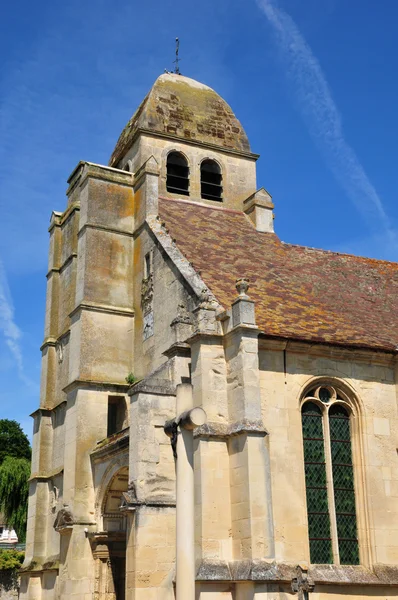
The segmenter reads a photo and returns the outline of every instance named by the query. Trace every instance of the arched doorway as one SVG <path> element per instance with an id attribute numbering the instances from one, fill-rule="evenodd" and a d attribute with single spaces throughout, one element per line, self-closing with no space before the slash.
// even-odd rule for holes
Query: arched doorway
<path id="1" fill-rule="evenodd" d="M 96 563 L 95 600 L 125 600 L 126 547 L 126 518 L 120 510 L 123 494 L 128 489 L 128 467 L 123 467 L 114 474 L 107 486 L 101 505 L 101 511 L 102 531 L 93 535 L 93 553 Z"/>

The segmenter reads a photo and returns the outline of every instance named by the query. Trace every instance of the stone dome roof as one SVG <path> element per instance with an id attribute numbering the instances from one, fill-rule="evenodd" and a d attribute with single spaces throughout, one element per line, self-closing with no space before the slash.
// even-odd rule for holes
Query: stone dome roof
<path id="1" fill-rule="evenodd" d="M 133 141 L 138 131 L 143 130 L 215 146 L 239 152 L 250 153 L 250 146 L 246 133 L 230 107 L 214 90 L 205 85 L 194 80 L 177 74 L 166 73 L 158 77 L 149 93 L 145 98 L 122 132 L 119 138 L 109 162 L 109 166 L 116 166 Z"/>

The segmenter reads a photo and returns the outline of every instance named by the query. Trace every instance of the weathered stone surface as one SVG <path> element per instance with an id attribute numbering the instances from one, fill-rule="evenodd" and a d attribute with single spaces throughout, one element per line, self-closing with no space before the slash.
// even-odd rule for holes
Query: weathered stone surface
<path id="1" fill-rule="evenodd" d="M 110 166 L 116 166 L 134 140 L 140 130 L 150 131 L 156 134 L 175 136 L 201 143 L 213 145 L 248 153 L 250 149 L 247 137 L 241 125 L 226 102 L 215 92 L 210 88 L 189 78 L 170 73 L 160 76 L 121 134 L 110 160 Z"/>

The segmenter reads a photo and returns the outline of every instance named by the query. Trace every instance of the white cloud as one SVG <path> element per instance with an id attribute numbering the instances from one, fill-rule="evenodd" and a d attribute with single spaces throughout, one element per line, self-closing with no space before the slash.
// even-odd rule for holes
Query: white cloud
<path id="1" fill-rule="evenodd" d="M 37 388 L 36 384 L 25 374 L 21 344 L 22 333 L 14 319 L 14 309 L 5 271 L 3 265 L 0 260 L 0 330 L 4 337 L 5 342 L 14 360 L 17 370 L 19 378 L 23 383 L 33 389 Z"/>
<path id="2" fill-rule="evenodd" d="M 382 228 L 392 247 L 397 248 L 397 239 L 381 200 L 354 151 L 345 139 L 340 115 L 321 67 L 318 61 L 292 18 L 272 0 L 255 0 L 266 17 L 274 32 L 281 59 L 286 68 L 286 76 L 292 87 L 293 95 L 299 111 L 308 128 L 311 135 L 334 176 L 370 227 L 375 230 Z"/>

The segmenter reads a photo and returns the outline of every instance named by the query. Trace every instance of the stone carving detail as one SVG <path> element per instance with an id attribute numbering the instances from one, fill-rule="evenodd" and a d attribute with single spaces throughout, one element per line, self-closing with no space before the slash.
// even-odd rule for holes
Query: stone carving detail
<path id="1" fill-rule="evenodd" d="M 143 331 L 143 337 L 144 341 L 150 337 L 153 336 L 154 332 L 153 325 L 154 325 L 153 320 L 153 312 L 151 312 L 145 315 L 144 314 Z"/>
<path id="2" fill-rule="evenodd" d="M 141 305 L 144 315 L 149 314 L 147 313 L 152 312 L 153 308 L 153 276 L 151 272 L 146 279 L 145 277 L 142 281 L 141 294 Z"/>
<path id="3" fill-rule="evenodd" d="M 72 528 L 74 522 L 74 518 L 72 513 L 66 505 L 57 513 L 54 523 L 54 529 L 59 532 L 63 530 Z"/>
<path id="4" fill-rule="evenodd" d="M 292 591 L 298 594 L 298 600 L 309 600 L 309 593 L 314 590 L 314 584 L 308 577 L 307 571 L 302 569 L 303 568 L 297 565 L 296 572 L 296 577 L 292 581 Z"/>
<path id="5" fill-rule="evenodd" d="M 185 324 L 192 324 L 193 320 L 191 315 L 187 310 L 184 304 L 182 304 L 182 303 L 178 305 L 177 312 L 177 316 L 172 320 L 171 325 L 172 326 L 180 323 Z"/>
<path id="6" fill-rule="evenodd" d="M 64 354 L 63 349 L 63 345 L 62 340 L 56 343 L 56 352 L 59 365 L 60 364 L 63 362 Z"/>
<path id="7" fill-rule="evenodd" d="M 54 514 L 56 512 L 59 496 L 59 489 L 54 485 L 52 490 L 51 499 L 51 509 Z"/>
<path id="8" fill-rule="evenodd" d="M 219 305 L 215 297 L 212 293 L 208 288 L 204 288 L 201 293 L 200 298 L 200 308 L 211 309 L 215 310 Z"/>
<path id="9" fill-rule="evenodd" d="M 248 299 L 250 297 L 246 294 L 249 288 L 249 279 L 245 278 L 238 278 L 235 285 L 237 292 L 238 290 L 239 297 L 244 299 Z"/>
<path id="10" fill-rule="evenodd" d="M 153 335 L 154 331 L 153 330 L 154 317 L 153 316 L 153 276 L 151 272 L 146 279 L 145 277 L 142 281 L 141 294 L 141 305 L 143 312 L 144 317 L 143 330 L 143 339 L 144 341 Z"/>

